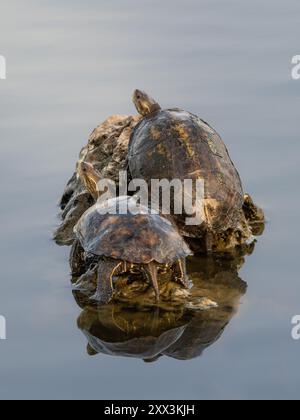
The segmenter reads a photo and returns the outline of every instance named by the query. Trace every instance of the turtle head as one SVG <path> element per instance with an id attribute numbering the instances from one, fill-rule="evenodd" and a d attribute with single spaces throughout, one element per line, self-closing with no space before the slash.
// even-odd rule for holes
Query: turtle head
<path id="1" fill-rule="evenodd" d="M 133 102 L 137 110 L 142 116 L 146 116 L 161 109 L 160 105 L 151 97 L 145 92 L 139 90 L 135 90 L 133 96 Z"/>
<path id="2" fill-rule="evenodd" d="M 84 161 L 83 161 L 79 163 L 78 168 L 78 172 L 81 179 L 88 190 L 95 200 L 97 201 L 99 197 L 98 184 L 101 179 L 101 174 L 95 169 L 93 165 Z"/>

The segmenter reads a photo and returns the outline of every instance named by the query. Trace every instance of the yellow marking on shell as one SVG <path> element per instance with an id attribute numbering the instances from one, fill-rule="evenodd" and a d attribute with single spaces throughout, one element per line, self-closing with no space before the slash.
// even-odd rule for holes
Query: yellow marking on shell
<path id="1" fill-rule="evenodd" d="M 177 123 L 174 128 L 183 140 L 188 141 L 190 137 L 188 132 L 185 126 L 179 123 Z"/>
<path id="2" fill-rule="evenodd" d="M 142 214 L 139 214 L 135 216 L 134 220 L 136 224 L 143 224 L 145 222 L 146 218 L 146 216 Z"/>
<path id="3" fill-rule="evenodd" d="M 163 143 L 160 143 L 157 147 L 156 149 L 159 154 L 163 156 L 166 156 L 167 158 L 167 151 Z"/>
<path id="4" fill-rule="evenodd" d="M 184 141 L 185 146 L 189 157 L 193 158 L 195 156 L 195 152 L 189 143 L 190 138 L 190 134 L 189 132 L 184 125 L 183 125 L 179 123 L 174 126 L 175 131 L 179 134 L 180 138 Z"/>
<path id="5" fill-rule="evenodd" d="M 104 229 L 110 226 L 111 225 L 113 225 L 118 221 L 119 217 L 117 216 L 111 216 L 109 217 L 105 220 L 102 222 L 102 229 Z"/>
<path id="6" fill-rule="evenodd" d="M 195 171 L 189 173 L 187 177 L 187 179 L 203 179 L 202 172 L 200 169 L 196 169 Z"/>
<path id="7" fill-rule="evenodd" d="M 151 137 L 155 140 L 158 141 L 161 139 L 161 134 L 160 130 L 155 127 L 151 127 L 150 132 Z"/>
<path id="8" fill-rule="evenodd" d="M 153 234 L 152 235 L 150 234 L 147 238 L 146 243 L 152 247 L 157 246 L 159 243 L 159 239 L 157 235 Z"/>
<path id="9" fill-rule="evenodd" d="M 225 184 L 225 179 L 223 174 L 219 172 L 219 173 L 216 174 L 216 176 L 218 181 L 221 185 L 225 185 L 226 183 Z"/>
<path id="10" fill-rule="evenodd" d="M 218 155 L 218 151 L 214 143 L 211 139 L 208 139 L 207 142 L 212 152 L 216 155 Z"/>
<path id="11" fill-rule="evenodd" d="M 127 227 L 120 227 L 118 231 L 117 232 L 118 235 L 123 236 L 131 235 L 132 233 L 132 231 Z"/>
<path id="12" fill-rule="evenodd" d="M 205 220 L 208 225 L 212 225 L 212 221 L 217 213 L 218 207 L 219 207 L 219 203 L 216 199 L 206 198 L 208 199 L 204 199 L 204 205 L 203 203 L 205 218 Z"/>

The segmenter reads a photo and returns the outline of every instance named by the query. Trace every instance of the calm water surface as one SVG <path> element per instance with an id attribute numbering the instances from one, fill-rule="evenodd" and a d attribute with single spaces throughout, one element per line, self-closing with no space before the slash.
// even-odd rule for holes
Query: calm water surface
<path id="1" fill-rule="evenodd" d="M 178 1 L 139 0 L 37 1 L 2 0 L 0 8 L 0 54 L 7 56 L 8 79 L 0 82 L 1 129 L 0 173 L 1 257 L 0 313 L 7 318 L 7 341 L 0 341 L 0 398 L 102 398 L 167 398 L 298 398 L 300 377 L 299 361 L 300 343 L 291 340 L 291 317 L 300 312 L 299 250 L 299 129 L 300 83 L 291 79 L 291 57 L 299 53 L 299 0 L 259 0 L 246 1 L 194 0 Z M 130 97 L 135 87 L 144 88 L 158 98 L 163 106 L 179 106 L 198 114 L 210 122 L 222 135 L 241 174 L 245 187 L 265 209 L 269 222 L 264 236 L 260 238 L 254 253 L 248 257 L 240 272 L 241 279 L 248 284 L 247 294 L 240 293 L 238 311 L 219 339 L 199 356 L 184 361 L 165 356 L 150 364 L 138 359 L 103 355 L 87 356 L 87 339 L 78 328 L 77 320 L 82 311 L 73 298 L 69 282 L 68 249 L 55 246 L 50 237 L 58 222 L 56 205 L 65 183 L 72 172 L 79 151 L 92 128 L 112 113 L 133 113 Z M 80 327 L 84 328 L 86 319 L 81 317 Z"/>

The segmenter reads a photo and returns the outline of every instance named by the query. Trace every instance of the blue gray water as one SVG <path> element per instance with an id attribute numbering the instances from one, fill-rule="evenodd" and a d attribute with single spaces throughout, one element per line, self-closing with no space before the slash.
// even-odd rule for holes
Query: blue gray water
<path id="1" fill-rule="evenodd" d="M 300 82 L 291 79 L 291 58 L 299 53 L 299 23 L 300 5 L 298 0 L 249 0 L 241 2 L 237 0 L 148 0 L 141 2 L 137 0 L 37 1 L 2 0 L 0 8 L 0 53 L 7 58 L 7 81 L 0 81 L 0 131 L 1 135 L 0 168 L 1 263 L 0 312 L 7 320 L 7 341 L 0 341 L 0 398 L 71 398 L 150 398 L 195 398 L 298 398 L 300 377 L 299 361 L 300 343 L 291 339 L 291 317 L 300 312 L 299 250 L 299 104 Z M 150 91 L 165 107 L 178 106 L 198 114 L 213 125 L 222 135 L 244 182 L 245 187 L 265 209 L 269 222 L 264 236 L 260 238 L 254 254 L 248 258 L 241 271 L 241 278 L 248 283 L 248 292 L 242 299 L 239 311 L 218 341 L 200 357 L 189 361 L 162 358 L 156 363 L 146 364 L 139 360 L 101 355 L 92 358 L 86 355 L 86 339 L 75 324 L 80 311 L 73 298 L 69 282 L 68 249 L 56 247 L 51 240 L 52 232 L 58 222 L 56 205 L 65 183 L 72 172 L 79 151 L 94 126 L 113 113 L 132 113 L 131 92 L 137 87 Z"/>

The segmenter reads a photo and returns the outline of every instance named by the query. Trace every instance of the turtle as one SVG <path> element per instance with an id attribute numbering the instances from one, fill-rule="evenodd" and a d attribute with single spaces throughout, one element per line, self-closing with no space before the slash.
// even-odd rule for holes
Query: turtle
<path id="1" fill-rule="evenodd" d="M 163 267 L 167 269 L 174 267 L 174 274 L 183 287 L 189 288 L 190 284 L 186 270 L 186 257 L 193 254 L 177 230 L 170 221 L 157 214 L 151 214 L 148 208 L 139 204 L 135 197 L 123 196 L 104 199 L 98 187 L 101 177 L 100 173 L 90 164 L 86 162 L 80 162 L 80 173 L 88 190 L 97 201 L 95 205 L 86 211 L 79 221 L 74 230 L 76 238 L 71 255 L 71 268 L 77 269 L 77 256 L 84 254 L 99 257 L 97 276 L 97 290 L 92 299 L 104 304 L 109 303 L 113 297 L 113 277 L 121 274 L 130 270 L 139 271 L 153 285 L 157 302 L 160 295 L 158 283 L 158 269 Z M 121 208 L 128 208 L 129 212 L 120 212 Z"/>
<path id="2" fill-rule="evenodd" d="M 206 122 L 194 114 L 177 108 L 163 110 L 159 104 L 145 92 L 136 89 L 133 95 L 133 102 L 142 119 L 134 128 L 130 138 L 128 156 L 128 168 L 132 178 L 144 179 L 150 185 L 152 179 L 165 179 L 169 181 L 176 179 L 183 181 L 188 179 L 195 180 L 204 180 L 204 194 L 202 223 L 194 226 L 188 226 L 185 222 L 187 215 L 184 211 L 182 215 L 172 214 L 174 220 L 183 236 L 191 238 L 207 238 L 207 249 L 211 251 L 211 240 L 212 233 L 220 233 L 230 229 L 234 230 L 238 224 L 244 203 L 244 193 L 241 179 L 229 155 L 227 148 L 218 133 Z"/>

